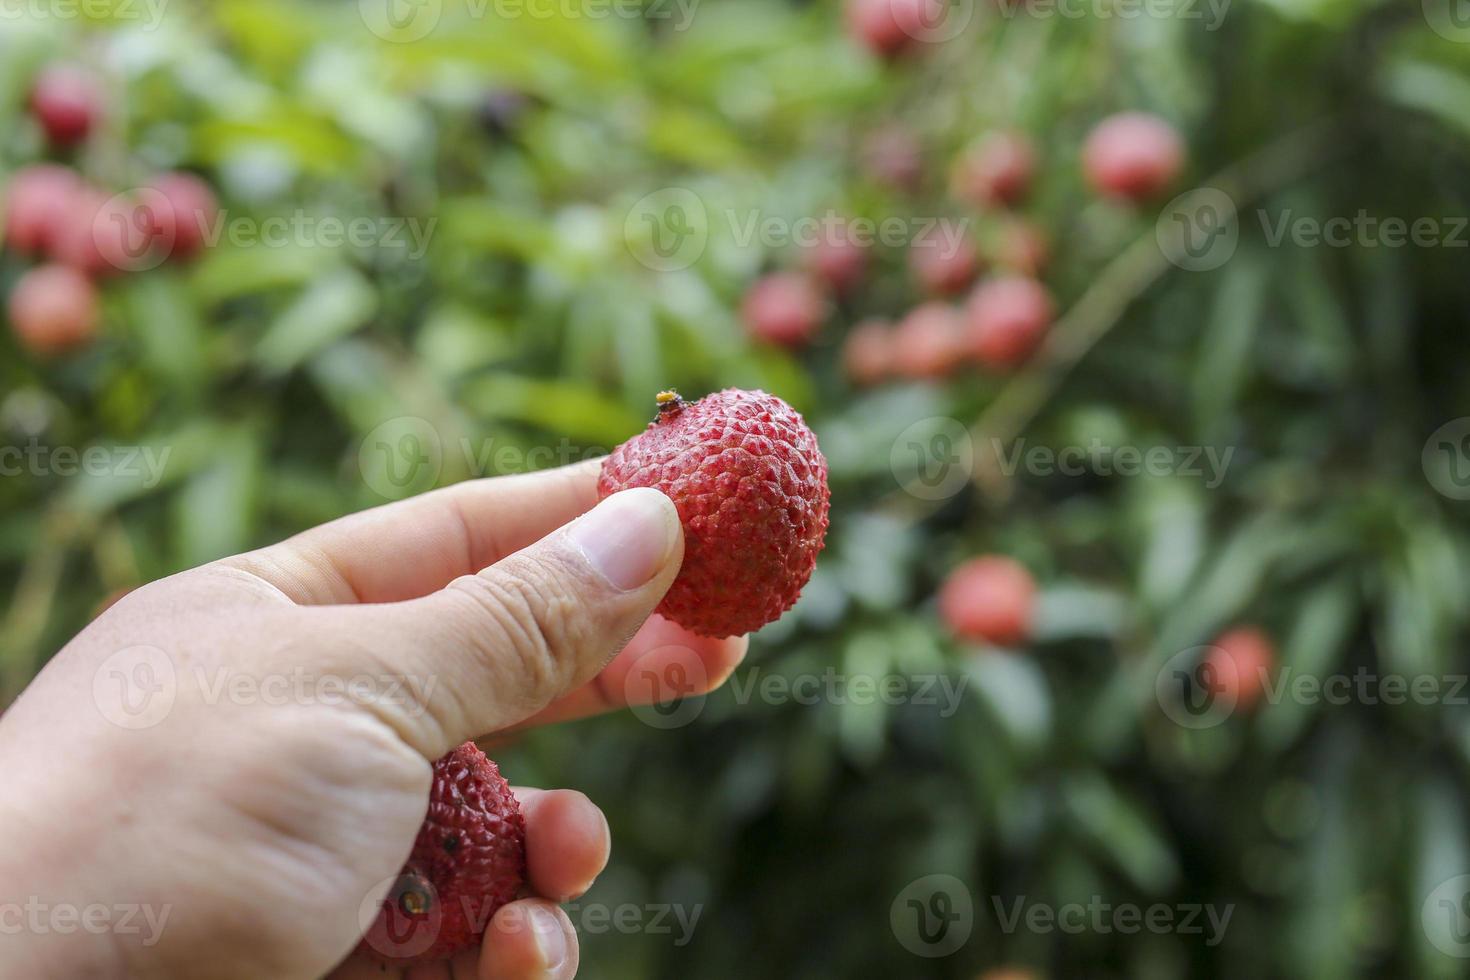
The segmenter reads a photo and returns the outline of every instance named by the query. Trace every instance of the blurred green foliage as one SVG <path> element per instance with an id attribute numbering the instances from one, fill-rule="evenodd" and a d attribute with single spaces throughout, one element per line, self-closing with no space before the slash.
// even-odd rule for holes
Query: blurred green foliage
<path id="1" fill-rule="evenodd" d="M 120 0 L 112 18 L 7 17 L 0 29 L 0 146 L 7 172 L 46 154 L 23 106 L 30 77 L 54 58 L 84 59 L 108 77 L 109 123 L 76 163 L 94 180 L 122 190 L 169 166 L 206 173 L 227 206 L 222 238 L 197 262 L 119 278 L 107 284 L 105 338 L 80 355 L 43 363 L 0 338 L 0 430 L 7 445 L 151 447 L 171 454 L 159 483 L 124 474 L 26 474 L 0 479 L 0 576 L 8 602 L 0 635 L 0 691 L 12 695 L 107 594 L 381 501 L 384 482 L 359 450 L 377 425 L 407 416 L 428 420 L 443 443 L 441 483 L 585 457 L 635 433 L 659 388 L 765 387 L 807 412 L 833 465 L 833 534 L 797 611 L 757 636 L 749 664 L 685 726 L 665 731 L 626 715 L 536 733 L 501 758 L 518 782 L 581 787 L 608 810 L 616 857 L 587 904 L 669 903 L 703 911 L 693 934 L 584 929 L 583 976 L 966 976 L 1009 962 L 1056 976 L 1461 976 L 1426 902 L 1439 883 L 1470 870 L 1466 836 L 1470 721 L 1463 704 L 1314 704 L 1287 697 L 1197 731 L 1172 722 L 1155 695 L 1160 668 L 1235 622 L 1260 622 L 1276 637 L 1283 669 L 1314 677 L 1357 671 L 1443 678 L 1465 673 L 1466 505 L 1436 491 L 1420 461 L 1429 433 L 1467 413 L 1465 248 L 1275 244 L 1260 214 L 1455 219 L 1470 213 L 1470 47 L 1431 28 L 1450 8 L 1353 0 L 1245 0 L 1127 18 L 1111 3 L 1077 16 L 960 3 L 973 18 L 957 38 L 887 66 L 847 39 L 835 5 L 726 0 L 611 17 L 574 3 L 552 16 L 496 16 L 497 6 L 450 1 L 427 37 L 383 39 L 367 29 L 360 5 L 250 0 L 166 4 L 156 24 Z M 867 313 L 897 317 L 917 300 L 900 249 L 880 249 L 869 283 L 841 303 L 813 348 L 794 356 L 747 342 L 734 310 L 759 271 L 795 264 L 794 250 L 741 242 L 740 221 L 826 214 L 994 222 L 947 199 L 947 161 L 980 132 L 1019 126 L 1040 146 L 1043 171 L 1028 213 L 1050 232 L 1057 258 L 1047 280 L 1068 316 L 1058 328 L 1090 345 L 1020 373 L 854 392 L 836 356 L 845 327 Z M 1096 119 L 1123 108 L 1160 112 L 1186 133 L 1193 163 L 1185 186 L 1225 185 L 1242 205 L 1237 253 L 1207 273 L 1172 268 L 1153 245 L 1156 212 L 1096 202 L 1078 175 L 1079 144 Z M 983 550 L 1019 557 L 1045 588 L 1034 643 L 1011 652 L 956 645 L 938 625 L 931 598 L 948 568 Z M 1189 475 L 1003 475 L 988 464 L 993 437 L 1008 446 L 1210 447 L 1233 454 L 1217 487 Z M 1006 929 L 999 911 L 1023 895 L 1029 903 L 1209 904 L 1234 910 L 1221 942 L 1186 933 Z M 900 432 L 934 417 L 973 424 L 982 480 L 939 502 L 903 492 L 890 461 Z M 961 878 L 975 902 L 974 932 L 950 957 L 919 959 L 890 930 L 890 905 L 911 881 L 941 871 Z M 952 717 L 921 704 L 773 703 L 752 684 L 831 671 L 846 677 L 942 675 L 964 688 Z M 639 261 L 638 201 L 667 187 L 693 190 L 710 216 L 708 245 L 689 268 L 661 272 Z M 912 194 L 883 187 L 860 166 L 866 136 L 899 121 L 920 138 L 927 177 Z M 325 244 L 327 222 L 368 219 L 368 243 Z M 486 119 L 486 98 L 509 90 L 525 97 L 512 120 Z M 0 284 L 7 291 L 25 264 L 7 254 Z"/>

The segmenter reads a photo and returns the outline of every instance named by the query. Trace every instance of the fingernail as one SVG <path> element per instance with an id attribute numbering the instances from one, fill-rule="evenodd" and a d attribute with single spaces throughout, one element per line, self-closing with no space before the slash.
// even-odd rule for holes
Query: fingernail
<path id="1" fill-rule="evenodd" d="M 534 939 L 547 975 L 555 977 L 567 958 L 567 949 L 566 936 L 558 919 L 552 912 L 542 906 L 532 906 L 530 916 Z"/>
<path id="2" fill-rule="evenodd" d="M 645 585 L 661 571 L 670 559 L 679 531 L 677 513 L 671 501 L 661 492 L 648 488 L 636 488 L 618 493 L 601 502 L 596 508 L 576 521 L 568 531 L 570 542 L 580 550 L 591 566 L 619 591 L 630 591 Z"/>

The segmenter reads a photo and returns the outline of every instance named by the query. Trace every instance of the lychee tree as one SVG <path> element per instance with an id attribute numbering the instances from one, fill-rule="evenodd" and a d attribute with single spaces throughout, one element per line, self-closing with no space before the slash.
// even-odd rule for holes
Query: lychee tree
<path id="1" fill-rule="evenodd" d="M 750 661 L 712 697 L 543 731 L 496 756 L 521 780 L 584 788 L 609 811 L 615 863 L 582 905 L 645 910 L 637 929 L 583 927 L 586 976 L 969 976 L 1006 964 L 1053 976 L 1458 976 L 1456 919 L 1438 917 L 1444 884 L 1470 871 L 1470 731 L 1455 679 L 1466 673 L 1466 234 L 1470 75 L 1452 18 L 1435 6 L 1265 2 L 1075 18 L 1048 4 L 650 4 L 640 16 L 497 16 L 497 5 L 446 5 L 426 36 L 363 20 L 365 5 L 221 0 L 138 22 L 129 3 L 89 22 L 0 20 L 0 164 L 8 184 L 0 368 L 0 701 L 13 695 L 108 595 L 355 509 L 458 480 L 553 465 L 608 451 L 647 425 L 654 392 L 765 389 L 803 412 L 831 466 L 831 532 L 800 603 L 754 639 Z M 987 555 L 1023 568 L 1037 589 L 1005 646 L 953 628 L 940 597 L 958 570 Z M 1094 905 L 1232 910 L 1224 930 L 1041 928 L 1027 911 Z M 974 925 L 945 956 L 893 923 L 930 874 L 960 881 Z M 987 313 L 1006 328 L 987 363 L 963 341 L 976 297 L 1020 276 L 1030 305 Z M 1029 149 L 1025 178 L 998 194 L 980 152 L 995 133 Z M 1141 114 L 1165 157 L 1142 159 L 1139 140 L 1087 150 L 1100 122 Z M 774 333 L 747 330 L 741 304 L 765 281 L 789 298 Z M 53 352 L 34 349 L 36 311 L 88 325 Z M 37 83 L 82 70 L 53 108 L 38 116 Z M 1339 698 L 1320 685 L 1365 674 Z"/>

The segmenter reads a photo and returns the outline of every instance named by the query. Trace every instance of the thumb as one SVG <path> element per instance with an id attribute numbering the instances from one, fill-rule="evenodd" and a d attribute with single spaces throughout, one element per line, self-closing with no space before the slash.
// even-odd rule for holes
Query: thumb
<path id="1" fill-rule="evenodd" d="M 370 651 L 379 665 L 405 681 L 403 696 L 374 706 L 414 747 L 433 760 L 458 744 L 525 720 L 556 698 L 589 681 L 624 646 L 653 611 L 677 575 L 683 555 L 683 531 L 674 504 L 658 490 L 637 487 L 611 496 L 570 524 L 474 575 L 458 578 L 437 593 L 407 602 L 337 608 L 337 614 L 347 618 L 353 647 Z"/>

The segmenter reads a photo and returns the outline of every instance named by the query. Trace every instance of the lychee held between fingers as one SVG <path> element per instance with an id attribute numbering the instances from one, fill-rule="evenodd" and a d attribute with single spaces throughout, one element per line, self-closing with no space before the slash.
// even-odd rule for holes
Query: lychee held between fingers
<path id="1" fill-rule="evenodd" d="M 957 638 L 1008 646 L 1022 642 L 1029 634 L 1033 620 L 1036 590 L 1034 579 L 1022 565 L 1008 557 L 989 555 L 969 560 L 955 569 L 942 586 L 938 600 L 940 616 Z"/>
<path id="2" fill-rule="evenodd" d="M 665 493 L 675 505 L 684 528 L 685 548 L 681 571 L 656 611 L 692 632 L 718 638 L 749 633 L 778 618 L 795 603 L 813 571 L 826 534 L 830 499 L 827 463 L 803 418 L 782 400 L 765 392 L 725 389 L 688 404 L 673 392 L 660 393 L 657 418 L 641 433 L 618 447 L 603 463 L 598 488 L 601 498 L 631 487 L 651 487 Z"/>
<path id="3" fill-rule="evenodd" d="M 441 961 L 478 946 L 495 912 L 518 896 L 526 880 L 525 824 L 517 801 L 495 764 L 468 741 L 434 763 L 428 808 L 409 857 L 362 940 L 361 947 L 374 958 L 393 967 Z"/>

